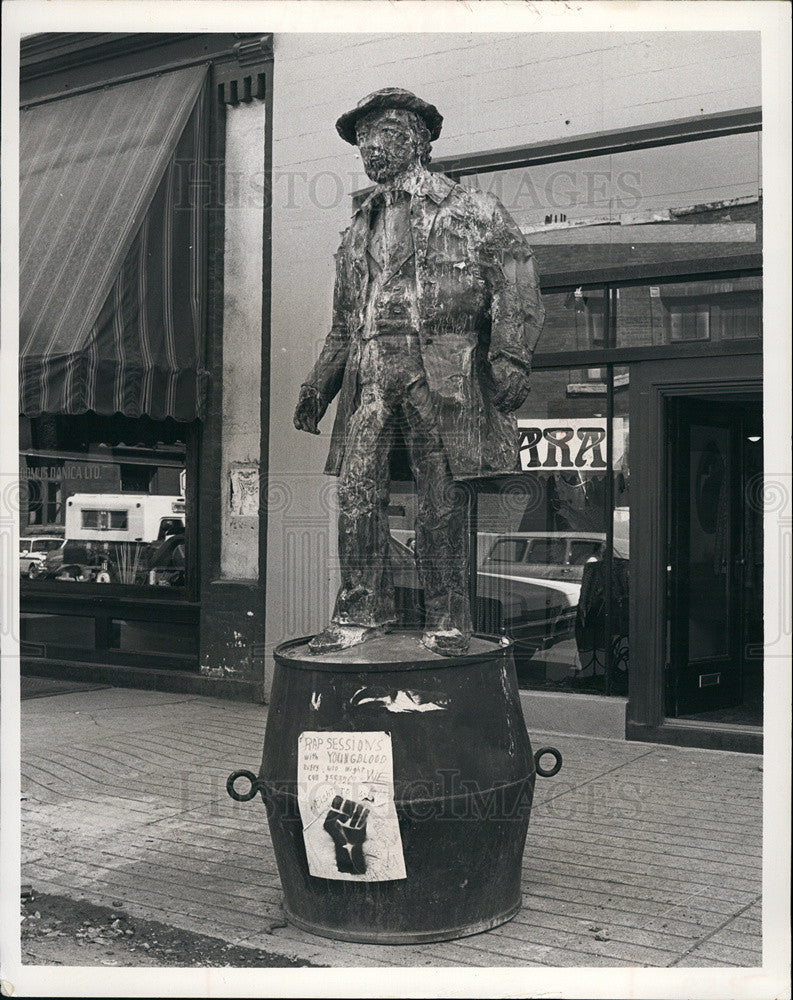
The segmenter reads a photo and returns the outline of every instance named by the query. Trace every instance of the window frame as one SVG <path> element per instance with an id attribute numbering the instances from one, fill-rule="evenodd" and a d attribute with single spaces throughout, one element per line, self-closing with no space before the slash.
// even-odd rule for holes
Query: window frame
<path id="1" fill-rule="evenodd" d="M 635 361 L 658 360 L 669 358 L 758 353 L 762 352 L 762 337 L 757 338 L 679 341 L 668 344 L 621 347 L 613 346 L 574 351 L 538 352 L 534 355 L 533 366 L 534 370 L 564 367 L 578 368 L 603 367 L 609 364 L 625 365 Z M 578 288 L 588 291 L 603 290 L 605 302 L 604 324 L 607 344 L 613 345 L 616 341 L 617 305 L 617 290 L 626 287 L 635 287 L 651 284 L 665 284 L 754 277 L 762 277 L 762 268 L 748 268 L 705 272 L 697 274 L 654 275 L 630 279 L 617 279 L 600 283 L 587 283 L 580 286 L 572 283 L 542 288 L 542 294 L 557 294 L 574 292 Z"/>
<path id="2" fill-rule="evenodd" d="M 198 474 L 199 437 L 201 432 L 198 420 L 186 426 L 184 465 L 186 472 L 186 493 L 185 528 L 187 557 L 184 586 L 159 587 L 146 584 L 97 583 L 87 582 L 77 585 L 64 581 L 37 578 L 33 580 L 22 577 L 20 581 L 20 598 L 26 601 L 25 610 L 32 610 L 28 603 L 37 599 L 64 598 L 95 600 L 98 596 L 128 601 L 144 601 L 146 605 L 164 603 L 197 604 L 199 596 L 199 574 L 202 556 L 197 547 L 199 542 Z M 21 455 L 47 459 L 62 455 L 81 461 L 100 461 L 115 465 L 123 464 L 124 458 L 113 461 L 112 456 L 97 458 L 86 453 L 76 454 L 65 449 L 57 451 L 30 448 L 20 450 Z M 46 534 L 51 526 L 40 526 L 39 534 Z"/>

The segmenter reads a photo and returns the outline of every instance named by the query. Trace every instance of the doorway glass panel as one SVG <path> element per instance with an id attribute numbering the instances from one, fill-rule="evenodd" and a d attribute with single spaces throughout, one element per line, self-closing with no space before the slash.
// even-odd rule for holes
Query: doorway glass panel
<path id="1" fill-rule="evenodd" d="M 688 651 L 690 663 L 728 655 L 731 543 L 730 504 L 729 500 L 730 478 L 730 428 L 691 425 L 690 435 L 689 554 Z"/>
<path id="2" fill-rule="evenodd" d="M 759 398 L 676 399 L 670 402 L 669 607 L 669 649 L 670 677 L 668 714 L 689 719 L 743 725 L 762 725 L 762 605 L 762 512 L 755 501 L 762 478 L 762 406 Z"/>

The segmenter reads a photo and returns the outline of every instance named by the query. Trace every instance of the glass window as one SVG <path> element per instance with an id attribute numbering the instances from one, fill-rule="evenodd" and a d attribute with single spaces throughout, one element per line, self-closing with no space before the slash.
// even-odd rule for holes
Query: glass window
<path id="1" fill-rule="evenodd" d="M 128 526 L 128 511 L 107 510 L 87 508 L 80 511 L 82 527 L 100 530 L 126 530 Z"/>
<path id="2" fill-rule="evenodd" d="M 494 544 L 488 556 L 489 561 L 495 563 L 513 563 L 523 561 L 527 546 L 527 542 L 513 539 L 501 539 Z"/>
<path id="3" fill-rule="evenodd" d="M 611 571 L 611 635 L 608 685 L 613 694 L 627 695 L 629 656 L 629 550 L 630 502 L 629 401 L 629 368 L 614 366 L 613 427 L 614 456 L 613 469 L 613 501 Z"/>
<path id="4" fill-rule="evenodd" d="M 572 350 L 589 350 L 607 347 L 605 291 L 602 287 L 590 288 L 579 288 L 563 292 L 553 292 L 542 295 L 545 308 L 545 320 L 537 351 L 544 353 L 551 353 Z"/>
<path id="5" fill-rule="evenodd" d="M 531 563 L 552 564 L 561 565 L 565 563 L 566 547 L 566 540 L 562 538 L 545 538 L 533 541 L 526 561 Z"/>
<path id="6" fill-rule="evenodd" d="M 590 674 L 583 670 L 576 643 L 576 617 L 582 585 L 584 557 L 598 551 L 606 539 L 606 460 L 608 371 L 605 367 L 594 372 L 586 369 L 554 369 L 533 372 L 532 391 L 517 414 L 523 475 L 478 482 L 478 557 L 476 625 L 481 631 L 512 636 L 520 686 L 533 688 L 604 691 L 604 673 Z"/>
<path id="7" fill-rule="evenodd" d="M 583 686 L 587 681 L 596 689 L 606 694 L 627 695 L 628 673 L 628 539 L 629 505 L 628 438 L 628 369 L 615 367 L 613 373 L 613 417 L 611 424 L 612 469 L 610 475 L 612 511 L 612 551 L 610 555 L 605 541 L 577 540 L 571 542 L 571 561 L 580 567 L 581 590 L 576 615 L 575 631 L 577 655 L 580 668 L 579 681 Z"/>
<path id="8" fill-rule="evenodd" d="M 761 337 L 762 301 L 761 280 L 760 276 L 683 282 L 673 282 L 616 288 L 616 347 L 669 344 L 692 341 L 715 341 Z"/>
<path id="9" fill-rule="evenodd" d="M 760 245 L 761 185 L 761 133 L 756 131 L 545 164 L 486 171 L 460 177 L 461 184 L 496 194 L 542 259 L 541 270 L 561 278 L 605 267 L 626 275 L 638 264 L 665 273 L 670 262 L 727 255 L 742 247 L 756 250 Z M 541 354 L 572 350 L 745 339 L 760 336 L 760 279 L 734 279 L 726 281 L 647 285 L 641 289 L 619 289 L 621 321 L 616 344 L 610 342 L 604 289 L 580 287 L 544 295 L 546 321 L 536 350 Z"/>
<path id="10" fill-rule="evenodd" d="M 583 541 L 573 539 L 570 543 L 569 563 L 572 565 L 582 565 L 591 559 L 596 558 L 603 552 L 603 543 L 592 541 Z"/>
<path id="11" fill-rule="evenodd" d="M 82 417 L 45 416 L 31 420 L 22 460 L 26 489 L 22 491 L 21 522 L 30 538 L 49 536 L 47 543 L 37 543 L 32 555 L 19 561 L 24 579 L 58 581 L 65 584 L 86 583 L 184 587 L 187 558 L 186 450 L 185 429 L 173 423 L 90 416 Z"/>
<path id="12" fill-rule="evenodd" d="M 633 238 L 644 242 L 650 235 L 638 231 L 644 225 L 677 221 L 694 225 L 707 221 L 702 213 L 725 202 L 744 202 L 758 198 L 761 186 L 760 132 L 719 137 L 552 163 L 481 172 L 459 178 L 461 184 L 494 193 L 533 243 L 616 242 L 628 237 L 619 231 L 626 227 Z M 601 225 L 611 229 L 589 237 L 584 229 Z M 571 237 L 570 229 L 579 226 L 577 237 Z"/>

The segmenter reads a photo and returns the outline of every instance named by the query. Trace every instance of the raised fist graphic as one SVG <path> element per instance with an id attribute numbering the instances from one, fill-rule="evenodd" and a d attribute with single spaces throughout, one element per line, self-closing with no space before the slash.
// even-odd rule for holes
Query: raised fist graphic
<path id="1" fill-rule="evenodd" d="M 332 838 L 335 848 L 337 871 L 349 874 L 366 874 L 366 864 L 362 847 L 367 838 L 366 825 L 370 810 L 361 804 L 337 795 L 332 801 L 330 809 L 324 821 L 323 828 Z"/>

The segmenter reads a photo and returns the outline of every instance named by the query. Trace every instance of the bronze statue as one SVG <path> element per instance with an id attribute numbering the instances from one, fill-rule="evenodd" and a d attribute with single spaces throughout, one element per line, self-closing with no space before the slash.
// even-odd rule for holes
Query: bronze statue
<path id="1" fill-rule="evenodd" d="M 544 319 L 536 266 L 526 240 L 495 195 L 465 189 L 443 174 L 429 172 L 430 145 L 440 134 L 442 117 L 436 108 L 406 90 L 387 88 L 367 96 L 335 123 L 341 138 L 359 147 L 366 172 L 377 186 L 357 210 L 337 252 L 332 327 L 315 366 L 302 386 L 294 420 L 296 428 L 313 433 L 332 399 L 340 393 L 325 473 L 339 476 L 339 551 L 342 579 L 331 624 L 309 642 L 312 653 L 343 649 L 384 633 L 396 620 L 388 549 L 389 456 L 395 424 L 401 424 L 417 489 L 416 549 L 419 575 L 425 594 L 424 646 L 445 656 L 465 653 L 472 633 L 468 588 L 468 531 L 465 499 L 454 481 L 518 472 L 517 425 L 512 415 L 528 394 L 531 359 Z"/>

